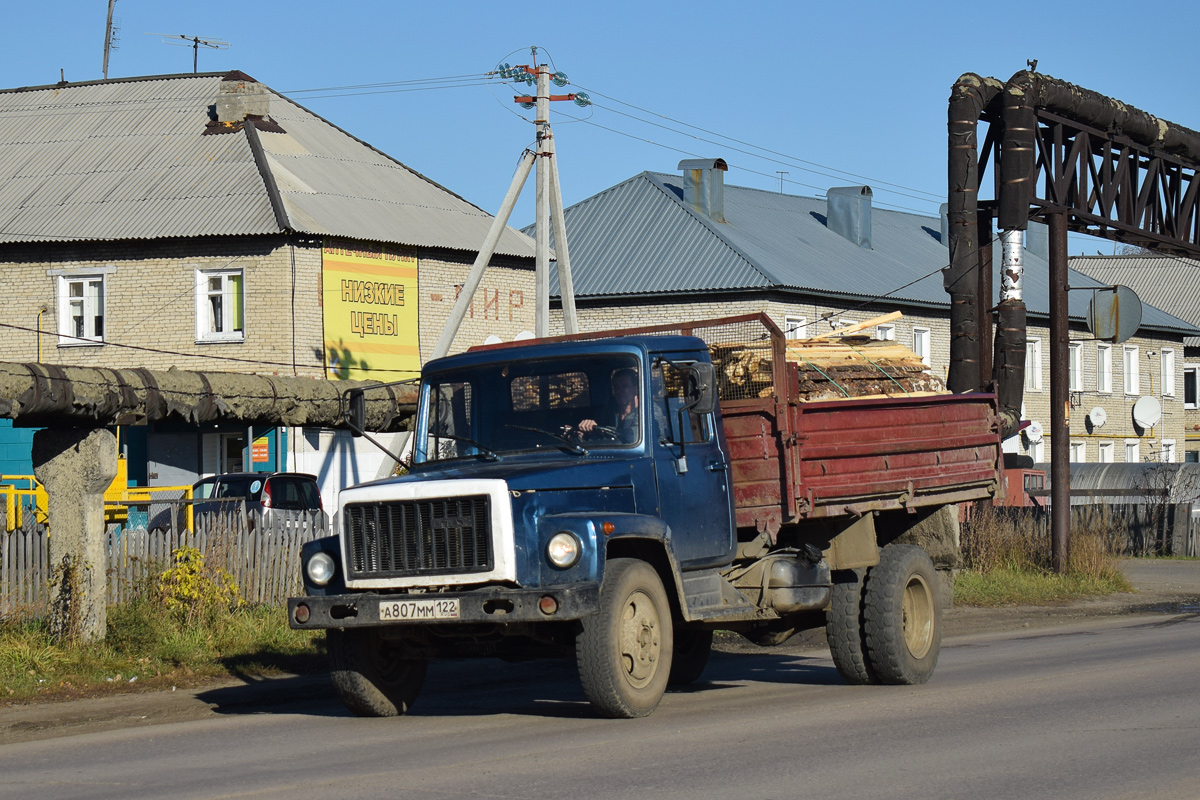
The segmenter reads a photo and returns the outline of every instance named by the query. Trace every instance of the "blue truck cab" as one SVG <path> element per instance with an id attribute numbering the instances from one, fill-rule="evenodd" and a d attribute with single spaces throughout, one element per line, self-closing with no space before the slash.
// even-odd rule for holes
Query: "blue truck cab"
<path id="1" fill-rule="evenodd" d="M 696 681 L 708 660 L 715 629 L 733 630 L 766 645 L 800 630 L 825 625 L 827 609 L 834 609 L 834 656 L 843 675 L 863 662 L 859 608 L 866 594 L 860 568 L 880 561 L 870 514 L 835 524 L 825 519 L 785 528 L 738 521 L 734 467 L 753 505 L 794 455 L 767 417 L 748 415 L 746 408 L 789 409 L 773 400 L 742 400 L 737 464 L 731 458 L 709 345 L 695 336 L 666 334 L 492 345 L 427 363 L 421 376 L 409 474 L 342 490 L 336 535 L 311 542 L 302 551 L 303 595 L 288 600 L 292 628 L 326 630 L 333 685 L 348 709 L 365 716 L 403 715 L 417 698 L 431 660 L 465 657 L 574 658 L 585 694 L 597 713 L 611 717 L 639 717 L 653 712 L 668 685 Z M 908 683 L 926 679 L 936 659 L 937 610 L 927 602 L 925 670 Z M 906 571 L 884 591 L 889 607 L 913 585 Z M 915 580 L 933 597 L 934 570 L 926 557 Z M 861 682 L 876 682 L 873 668 Z M 829 553 L 840 570 L 831 574 Z"/>

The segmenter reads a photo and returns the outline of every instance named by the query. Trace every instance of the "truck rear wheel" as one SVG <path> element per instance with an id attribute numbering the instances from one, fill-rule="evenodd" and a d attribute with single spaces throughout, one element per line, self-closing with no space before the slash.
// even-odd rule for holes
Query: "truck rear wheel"
<path id="1" fill-rule="evenodd" d="M 872 685 L 881 682 L 868 662 L 862 621 L 864 588 L 864 569 L 852 570 L 840 570 L 834 573 L 830 607 L 826 615 L 826 634 L 835 667 L 846 682 L 852 685 Z"/>
<path id="2" fill-rule="evenodd" d="M 681 686 L 691 684 L 700 678 L 709 660 L 713 639 L 713 630 L 676 630 L 674 637 L 674 649 L 670 672 L 669 685 Z"/>
<path id="3" fill-rule="evenodd" d="M 863 622 L 867 661 L 883 684 L 906 685 L 925 683 L 932 674 L 939 656 L 941 635 L 941 605 L 937 594 L 938 580 L 933 564 L 924 550 L 914 545 L 891 544 L 881 549 L 879 564 L 868 571 L 864 601 Z"/>
<path id="4" fill-rule="evenodd" d="M 336 693 L 345 706 L 356 715 L 367 717 L 386 717 L 406 714 L 422 688 L 426 673 L 427 660 L 405 658 L 402 645 L 382 638 L 377 630 L 363 628 L 347 630 L 330 629 L 326 633 L 327 647 L 331 661 L 331 678 Z"/>
<path id="5" fill-rule="evenodd" d="M 665 691 L 671 671 L 674 638 L 670 606 L 661 581 L 652 566 L 638 559 L 616 558 L 608 561 L 601 591 L 601 609 L 597 615 L 583 619 L 576 643 L 576 659 L 585 696 L 598 713 L 609 718 L 634 718 L 648 715 L 657 707 Z"/>

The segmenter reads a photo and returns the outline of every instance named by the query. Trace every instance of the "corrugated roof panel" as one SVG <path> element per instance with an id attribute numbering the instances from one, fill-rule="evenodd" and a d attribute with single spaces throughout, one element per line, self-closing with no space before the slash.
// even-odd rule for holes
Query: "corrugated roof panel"
<path id="1" fill-rule="evenodd" d="M 0 220 L 0 242 L 44 239 L 139 238 L 278 232 L 266 191 L 244 131 L 203 136 L 222 76 L 210 74 L 99 82 L 0 92 Z M 287 133 L 259 132 L 264 150 L 275 155 L 267 163 L 282 167 L 278 182 L 293 224 L 300 230 L 347 237 L 473 251 L 479 248 L 493 217 L 269 89 L 270 114 Z M 534 242 L 509 228 L 496 248 L 499 254 L 533 257 Z"/>
<path id="2" fill-rule="evenodd" d="M 948 265 L 949 251 L 941 244 L 940 219 L 908 213 L 872 208 L 872 249 L 860 247 L 827 228 L 825 200 L 725 185 L 725 224 L 700 215 L 684 204 L 682 179 L 672 175 L 644 173 L 568 208 L 566 214 L 575 290 L 579 297 L 668 294 L 771 287 L 831 297 L 870 300 L 887 297 L 886 302 L 945 308 L 950 300 L 943 287 L 941 270 Z M 1026 250 L 1024 292 L 1030 315 L 1049 317 L 1049 266 L 1046 260 Z M 1143 327 L 1192 334 L 1197 328 L 1149 304 L 1143 310 Z M 1091 294 L 1072 291 L 1069 306 L 1072 318 L 1083 320 Z M 1071 287 L 1095 285 L 1086 275 L 1071 273 Z"/>

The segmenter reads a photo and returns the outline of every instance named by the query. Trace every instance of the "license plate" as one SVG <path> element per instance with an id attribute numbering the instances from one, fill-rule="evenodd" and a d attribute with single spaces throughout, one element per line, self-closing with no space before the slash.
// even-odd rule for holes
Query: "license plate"
<path id="1" fill-rule="evenodd" d="M 379 602 L 379 620 L 384 621 L 411 621 L 453 619 L 458 619 L 460 615 L 458 598 L 446 598 L 444 599 L 396 600 Z"/>

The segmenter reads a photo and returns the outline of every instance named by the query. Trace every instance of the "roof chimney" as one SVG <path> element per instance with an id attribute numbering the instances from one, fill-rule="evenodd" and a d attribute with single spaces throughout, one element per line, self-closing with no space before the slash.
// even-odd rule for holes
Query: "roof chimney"
<path id="1" fill-rule="evenodd" d="M 248 116 L 267 117 L 269 112 L 269 96 L 263 85 L 241 71 L 234 71 L 223 76 L 216 101 L 217 122 L 227 124 L 243 122 Z"/>
<path id="2" fill-rule="evenodd" d="M 871 205 L 872 191 L 869 186 L 833 187 L 827 191 L 827 227 L 862 248 L 873 249 L 871 239 Z"/>
<path id="3" fill-rule="evenodd" d="M 1049 234 L 1048 227 L 1045 223 L 1030 221 L 1025 232 L 1025 248 L 1031 254 L 1049 262 Z"/>
<path id="4" fill-rule="evenodd" d="M 725 222 L 723 195 L 723 173 L 729 168 L 723 159 L 716 159 L 689 159 L 680 161 L 677 168 L 683 171 L 684 187 L 684 202 L 696 211 L 718 222 Z"/>

